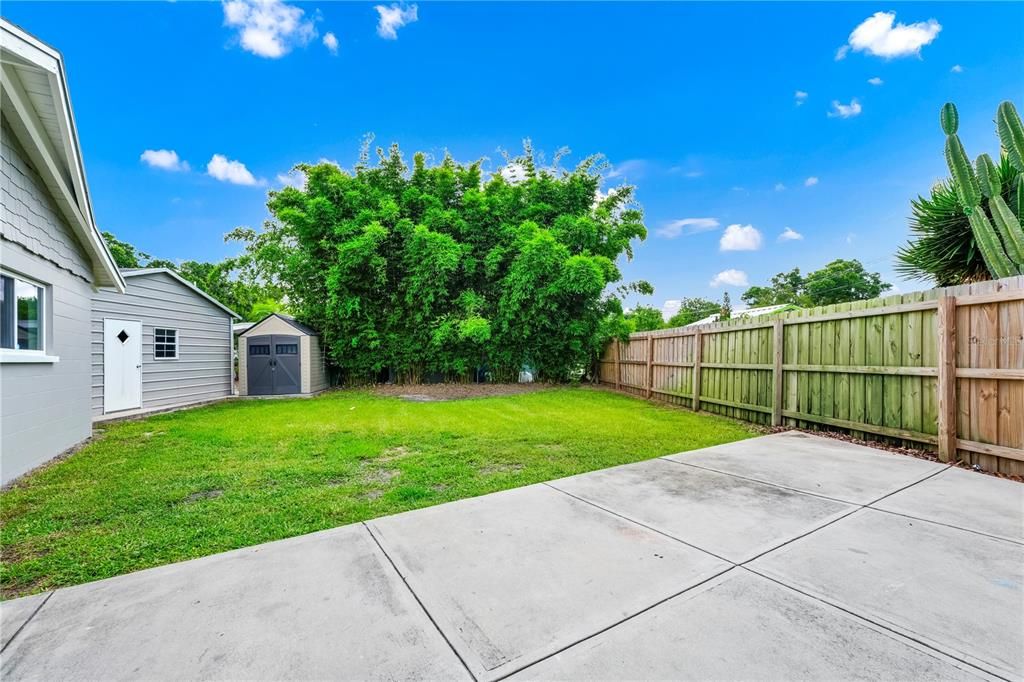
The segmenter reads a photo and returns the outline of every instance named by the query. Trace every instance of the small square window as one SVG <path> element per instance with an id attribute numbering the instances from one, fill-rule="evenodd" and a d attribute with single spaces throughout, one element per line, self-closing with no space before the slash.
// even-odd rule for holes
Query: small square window
<path id="1" fill-rule="evenodd" d="M 280 355 L 298 355 L 298 344 L 276 344 L 275 354 Z"/>
<path id="2" fill-rule="evenodd" d="M 154 357 L 157 359 L 178 359 L 178 345 L 177 330 L 173 329 L 159 328 L 154 328 Z"/>
<path id="3" fill-rule="evenodd" d="M 249 354 L 254 356 L 261 355 L 270 356 L 270 344 L 249 344 Z"/>

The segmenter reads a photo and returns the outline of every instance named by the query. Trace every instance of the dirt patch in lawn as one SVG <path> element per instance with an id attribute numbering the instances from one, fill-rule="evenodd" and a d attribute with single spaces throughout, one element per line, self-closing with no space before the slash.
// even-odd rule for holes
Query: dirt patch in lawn
<path id="1" fill-rule="evenodd" d="M 394 385 L 377 385 L 372 389 L 375 394 L 399 398 L 417 402 L 428 402 L 458 400 L 522 394 L 545 389 L 548 384 L 529 383 L 501 384 L 497 383 L 479 384 L 442 383 L 438 384 Z"/>
<path id="2" fill-rule="evenodd" d="M 192 493 L 185 498 L 184 503 L 192 503 L 208 499 L 214 499 L 223 495 L 223 489 L 211 489 L 207 490 L 199 491 Z"/>

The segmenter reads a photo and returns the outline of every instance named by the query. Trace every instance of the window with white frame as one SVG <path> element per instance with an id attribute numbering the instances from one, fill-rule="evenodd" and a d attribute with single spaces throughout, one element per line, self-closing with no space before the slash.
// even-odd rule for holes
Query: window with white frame
<path id="1" fill-rule="evenodd" d="M 160 360 L 169 360 L 178 358 L 178 333 L 176 329 L 164 328 L 155 328 L 154 333 L 154 358 Z"/>
<path id="2" fill-rule="evenodd" d="M 6 273 L 0 273 L 0 348 L 7 350 L 43 352 L 45 344 L 44 313 L 45 287 L 39 283 Z"/>

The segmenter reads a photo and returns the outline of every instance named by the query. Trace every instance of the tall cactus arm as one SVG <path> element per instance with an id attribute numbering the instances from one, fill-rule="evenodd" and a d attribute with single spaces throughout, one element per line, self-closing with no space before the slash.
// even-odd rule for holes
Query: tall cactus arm
<path id="1" fill-rule="evenodd" d="M 997 278 L 1007 277 L 1017 275 L 1018 271 L 1013 265 L 1006 254 L 992 225 L 986 216 L 983 210 L 974 210 L 968 217 L 975 240 L 990 273 Z"/>
<path id="2" fill-rule="evenodd" d="M 975 165 L 977 177 L 980 187 L 981 192 L 986 198 L 990 199 L 1001 194 L 1001 181 L 996 168 L 992 160 L 988 154 L 982 154 L 977 157 Z"/>
<path id="3" fill-rule="evenodd" d="M 957 135 L 950 135 L 946 137 L 945 156 L 952 175 L 958 196 L 966 214 L 970 214 L 980 203 L 981 198 L 979 185 L 963 147 Z"/>
<path id="4" fill-rule="evenodd" d="M 954 103 L 948 102 L 942 106 L 940 113 L 940 124 L 945 135 L 956 135 L 958 128 L 958 113 Z"/>
<path id="5" fill-rule="evenodd" d="M 1004 201 L 1001 196 L 997 194 L 989 200 L 989 207 L 996 230 L 1002 240 L 1006 253 L 1018 271 L 1024 268 L 1024 231 L 1020 222 Z"/>
<path id="6" fill-rule="evenodd" d="M 996 118 L 997 130 L 1002 145 L 1012 165 L 1020 172 L 1024 172 L 1024 126 L 1012 102 L 1004 101 L 999 105 Z"/>

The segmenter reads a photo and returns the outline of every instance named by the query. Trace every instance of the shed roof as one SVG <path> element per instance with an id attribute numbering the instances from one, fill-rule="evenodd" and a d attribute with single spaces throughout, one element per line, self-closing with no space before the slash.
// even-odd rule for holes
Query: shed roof
<path id="1" fill-rule="evenodd" d="M 273 317 L 278 318 L 302 333 L 309 336 L 318 336 L 319 334 L 313 329 L 299 322 L 294 317 L 281 313 L 275 312 L 267 315 L 244 331 L 240 336 L 247 336 L 253 330 L 257 328 L 265 321 Z"/>
<path id="2" fill-rule="evenodd" d="M 61 54 L 57 50 L 5 19 L 0 19 L 0 81 L 2 85 L 2 107 L 16 138 L 24 149 L 88 256 L 96 286 L 112 286 L 123 293 L 125 283 L 95 222 Z"/>
<path id="3" fill-rule="evenodd" d="M 236 313 L 215 298 L 206 293 L 174 271 L 168 268 L 140 268 L 136 269 L 125 269 L 120 271 L 124 278 L 129 278 L 163 273 L 171 277 L 198 295 L 207 300 L 222 310 L 235 319 L 241 319 L 241 316 Z"/>

